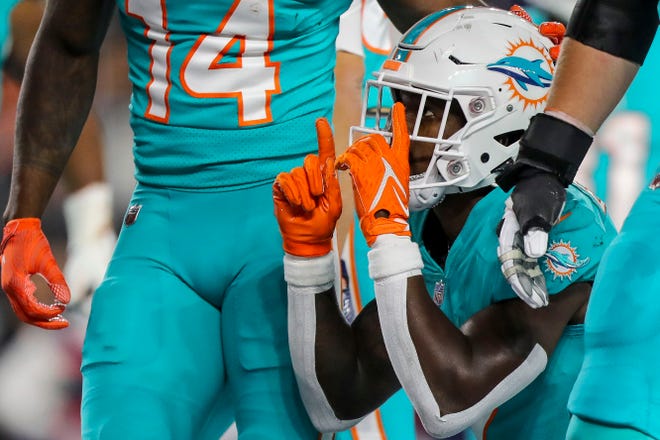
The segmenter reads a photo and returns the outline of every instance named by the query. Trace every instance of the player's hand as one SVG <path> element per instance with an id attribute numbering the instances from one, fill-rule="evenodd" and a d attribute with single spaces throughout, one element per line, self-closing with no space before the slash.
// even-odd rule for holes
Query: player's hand
<path id="1" fill-rule="evenodd" d="M 551 57 L 555 62 L 558 58 L 561 44 L 566 32 L 566 28 L 565 25 L 559 22 L 543 22 L 538 25 L 538 29 L 541 34 L 551 40 L 555 46 L 552 47 L 549 52 Z M 514 5 L 508 10 L 511 12 L 520 17 L 525 19 L 531 23 L 533 23 L 532 19 L 525 9 L 518 5 Z"/>
<path id="2" fill-rule="evenodd" d="M 92 183 L 68 195 L 63 203 L 63 210 L 67 231 L 67 258 L 64 267 L 64 274 L 71 292 L 71 301 L 69 305 L 69 310 L 81 303 L 91 294 L 102 281 L 116 242 L 116 235 L 112 225 L 112 192 L 108 183 Z"/>
<path id="3" fill-rule="evenodd" d="M 548 234 L 551 229 L 558 221 L 566 200 L 566 190 L 562 183 L 553 174 L 534 169 L 529 169 L 521 175 L 507 202 L 507 208 L 513 212 L 523 238 L 523 250 L 526 255 L 533 258 L 538 258 L 544 255 L 548 246 Z M 500 234 L 500 245 L 509 246 L 508 238 Z"/>
<path id="4" fill-rule="evenodd" d="M 360 226 L 369 246 L 373 245 L 378 235 L 391 234 L 409 237 L 411 235 L 408 222 L 409 182 L 410 167 L 409 162 L 409 135 L 406 125 L 404 104 L 395 103 L 392 110 L 392 139 L 391 147 L 382 135 L 372 134 L 360 138 L 337 159 L 337 168 L 349 171 L 352 178 L 356 209 L 360 220 Z"/>
<path id="5" fill-rule="evenodd" d="M 521 174 L 511 195 L 506 202 L 505 211 L 499 232 L 499 241 L 498 254 L 503 274 L 517 295 L 533 308 L 537 308 L 548 305 L 548 294 L 543 275 L 538 265 L 538 259 L 546 253 L 548 245 L 548 232 L 558 221 L 566 199 L 566 191 L 563 185 L 555 175 L 536 169 L 529 169 Z"/>
<path id="6" fill-rule="evenodd" d="M 70 298 L 69 289 L 52 253 L 50 246 L 41 229 L 41 221 L 37 218 L 24 218 L 9 221 L 4 228 L 0 251 L 2 255 L 2 267 L 1 276 L 2 286 L 16 315 L 24 322 L 47 329 L 60 329 L 68 326 L 68 322 L 62 315 Z M 55 298 L 54 304 L 43 304 L 34 295 L 36 286 L 30 277 L 35 274 L 39 274 L 45 278 Z"/>
<path id="7" fill-rule="evenodd" d="M 275 206 L 275 213 L 283 239 L 283 248 L 288 254 L 303 257 L 316 257 L 328 254 L 332 248 L 332 239 L 336 223 L 342 209 L 340 187 L 334 167 L 335 151 L 332 131 L 326 118 L 319 118 L 316 123 L 319 156 L 311 154 L 306 157 L 303 166 L 294 168 L 291 172 L 283 172 L 277 176 L 273 185 L 273 195 Z"/>
<path id="8" fill-rule="evenodd" d="M 549 305 L 549 298 L 543 273 L 539 266 L 538 257 L 530 257 L 523 250 L 523 240 L 521 230 L 512 206 L 512 199 L 508 198 L 506 203 L 505 212 L 499 227 L 499 245 L 497 250 L 502 272 L 516 294 L 532 308 L 538 308 Z M 547 233 L 545 233 L 545 244 L 539 244 L 539 249 L 543 248 L 542 255 L 547 247 Z M 538 237 L 538 234 L 531 234 Z"/>

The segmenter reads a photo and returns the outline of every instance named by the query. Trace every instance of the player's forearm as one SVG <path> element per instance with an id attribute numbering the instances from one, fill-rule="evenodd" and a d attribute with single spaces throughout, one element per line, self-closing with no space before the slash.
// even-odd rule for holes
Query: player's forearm
<path id="1" fill-rule="evenodd" d="M 595 133 L 620 100 L 639 69 L 638 65 L 626 60 L 588 46 L 570 38 L 566 38 L 563 42 L 557 69 L 550 92 L 547 105 L 547 111 L 560 111 L 575 119 L 589 128 Z"/>
<path id="2" fill-rule="evenodd" d="M 385 401 L 399 386 L 395 376 L 389 365 L 374 307 L 365 309 L 351 326 L 346 323 L 337 304 L 332 283 L 334 276 L 334 257 L 331 253 L 325 256 L 312 258 L 295 257 L 287 254 L 284 259 L 284 270 L 288 293 L 288 316 L 289 342 L 293 366 L 303 401 L 313 423 L 321 432 L 332 432 L 346 429 Z"/>
<path id="3" fill-rule="evenodd" d="M 316 361 L 315 370 L 319 382 L 329 402 L 335 411 L 343 411 L 341 395 L 344 391 L 353 392 L 355 388 L 358 359 L 355 341 L 350 327 L 341 315 L 337 303 L 334 298 L 333 290 L 315 296 L 316 331 L 315 348 Z"/>
<path id="4" fill-rule="evenodd" d="M 400 32 L 405 32 L 414 24 L 422 18 L 431 13 L 442 9 L 456 6 L 473 5 L 485 6 L 487 2 L 478 0 L 411 0 L 379 0 L 380 5 L 390 19 Z"/>
<path id="5" fill-rule="evenodd" d="M 408 392 L 414 404 L 418 399 L 421 406 L 425 407 L 430 415 L 433 407 L 442 408 L 443 413 L 459 411 L 466 407 L 458 398 L 462 394 L 455 392 L 462 377 L 470 377 L 473 363 L 472 348 L 469 340 L 438 308 L 429 297 L 421 275 L 375 283 L 385 340 L 395 369 L 403 387 L 408 390 L 417 388 L 418 392 Z"/>
<path id="6" fill-rule="evenodd" d="M 95 90 L 99 51 L 112 11 L 113 3 L 109 0 L 82 0 L 75 2 L 65 0 L 49 3 L 41 26 L 31 50 L 18 104 L 14 164 L 9 201 L 4 214 L 5 221 L 21 217 L 40 217 L 64 168 L 79 135 L 90 108 Z"/>
<path id="7" fill-rule="evenodd" d="M 317 325 L 316 353 L 317 357 L 316 372 L 325 394 L 338 417 L 347 420 L 361 418 L 378 407 L 400 387 L 390 363 L 382 337 L 375 303 L 371 303 L 362 310 L 351 326 L 346 323 L 334 299 L 334 293 L 330 292 L 326 295 L 317 295 L 316 307 Z"/>
<path id="8" fill-rule="evenodd" d="M 346 420 L 338 416 L 329 401 L 318 377 L 317 363 L 328 362 L 328 353 L 318 349 L 317 344 L 319 337 L 317 333 L 317 297 L 321 298 L 333 295 L 334 267 L 334 254 L 330 253 L 320 257 L 300 257 L 286 254 L 284 258 L 284 275 L 287 283 L 288 313 L 288 337 L 292 363 L 300 394 L 311 421 L 320 432 L 333 432 L 343 430 L 355 424 L 358 420 Z"/>
<path id="9" fill-rule="evenodd" d="M 15 154 L 10 197 L 5 216 L 5 220 L 21 217 L 40 217 L 61 174 L 79 135 L 92 101 L 96 80 L 96 57 L 86 57 L 79 59 L 52 56 L 54 48 L 43 43 L 33 54 L 34 68 L 28 67 L 19 100 L 17 116 Z M 45 60 L 46 69 L 37 65 L 39 59 Z"/>

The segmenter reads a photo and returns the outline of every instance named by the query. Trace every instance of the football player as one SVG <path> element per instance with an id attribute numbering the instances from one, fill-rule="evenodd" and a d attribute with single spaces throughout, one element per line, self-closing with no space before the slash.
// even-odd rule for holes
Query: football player
<path id="1" fill-rule="evenodd" d="M 566 402 L 582 360 L 582 325 L 596 268 L 616 230 L 595 199 L 579 187 L 571 187 L 562 220 L 551 235 L 552 249 L 542 258 L 525 261 L 526 271 L 518 276 L 519 283 L 541 285 L 552 293 L 549 307 L 537 311 L 526 306 L 502 276 L 497 255 L 489 251 L 498 240 L 492 223 L 501 216 L 506 193 L 493 184 L 496 175 L 517 153 L 519 139 L 530 118 L 543 108 L 554 71 L 552 55 L 556 43 L 540 34 L 535 25 L 507 11 L 485 8 L 454 8 L 431 14 L 408 30 L 371 85 L 380 96 L 390 92 L 395 100 L 388 131 L 381 128 L 386 111 L 377 108 L 374 126 L 356 128 L 356 134 L 366 134 L 337 159 L 338 168 L 349 170 L 353 181 L 360 226 L 369 246 L 369 271 L 374 283 L 376 300 L 366 305 L 350 326 L 345 322 L 333 293 L 334 267 L 330 241 L 335 222 L 341 210 L 339 188 L 333 168 L 334 148 L 330 129 L 322 119 L 317 124 L 319 155 L 308 156 L 303 167 L 279 175 L 274 186 L 276 213 L 283 238 L 289 305 L 289 335 L 294 367 L 304 402 L 316 426 L 324 432 L 351 427 L 403 385 L 429 434 L 446 438 L 471 426 L 475 436 L 493 439 L 555 439 L 563 437 L 568 423 Z"/>

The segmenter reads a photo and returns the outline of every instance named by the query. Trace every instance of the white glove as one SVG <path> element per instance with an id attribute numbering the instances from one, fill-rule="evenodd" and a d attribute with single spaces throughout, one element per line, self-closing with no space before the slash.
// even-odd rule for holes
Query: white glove
<path id="1" fill-rule="evenodd" d="M 103 279 L 107 265 L 111 257 L 116 241 L 116 236 L 112 222 L 112 191 L 107 183 L 93 183 L 69 195 L 63 202 L 63 210 L 67 231 L 67 257 L 64 269 L 64 274 L 71 292 L 71 305 L 79 304 L 90 295 Z"/>
<path id="2" fill-rule="evenodd" d="M 531 307 L 536 309 L 550 304 L 544 275 L 539 266 L 538 258 L 544 255 L 547 246 L 548 234 L 540 229 L 533 229 L 528 232 L 524 245 L 520 227 L 513 210 L 511 198 L 507 198 L 501 228 L 499 232 L 499 245 L 497 250 L 502 272 L 516 294 Z"/>

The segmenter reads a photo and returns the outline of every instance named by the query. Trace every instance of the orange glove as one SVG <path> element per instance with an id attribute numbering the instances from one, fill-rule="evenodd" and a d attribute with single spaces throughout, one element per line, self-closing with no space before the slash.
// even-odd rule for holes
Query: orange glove
<path id="1" fill-rule="evenodd" d="M 561 22 L 544 22 L 537 26 L 540 33 L 551 40 L 555 46 L 550 49 L 550 56 L 555 61 L 558 59 L 561 43 L 565 35 L 566 27 Z M 518 5 L 513 5 L 509 10 L 509 11 L 530 22 L 533 23 L 532 19 L 525 9 Z"/>
<path id="2" fill-rule="evenodd" d="M 16 315 L 24 322 L 47 329 L 60 329 L 68 326 L 68 322 L 62 315 L 70 298 L 70 292 L 63 275 L 58 266 L 52 254 L 50 246 L 41 229 L 41 221 L 37 218 L 23 218 L 9 221 L 4 228 L 4 233 L 0 248 L 2 256 L 2 268 L 1 275 L 2 287 L 5 292 Z M 39 302 L 35 297 L 36 285 L 29 278 L 35 274 L 39 274 L 45 278 L 55 298 L 54 304 L 50 305 Z"/>
<path id="3" fill-rule="evenodd" d="M 352 179 L 357 213 L 360 219 L 360 226 L 369 246 L 373 245 L 378 235 L 391 234 L 411 237 L 410 229 L 408 224 L 409 178 L 410 171 L 409 160 L 409 136 L 406 124 L 404 105 L 396 102 L 393 107 L 392 116 L 393 138 L 391 147 L 382 135 L 372 134 L 360 138 L 337 159 L 337 167 L 342 170 L 349 170 Z"/>
<path id="4" fill-rule="evenodd" d="M 336 223 L 341 213 L 342 207 L 339 183 L 334 168 L 335 150 L 332 131 L 326 118 L 319 118 L 316 123 L 319 156 L 311 154 L 305 157 L 304 166 L 295 168 L 290 172 L 283 172 L 277 176 L 273 185 L 273 195 L 275 206 L 275 213 L 283 239 L 283 248 L 288 254 L 303 257 L 316 257 L 328 254 L 332 248 L 332 239 Z"/>

